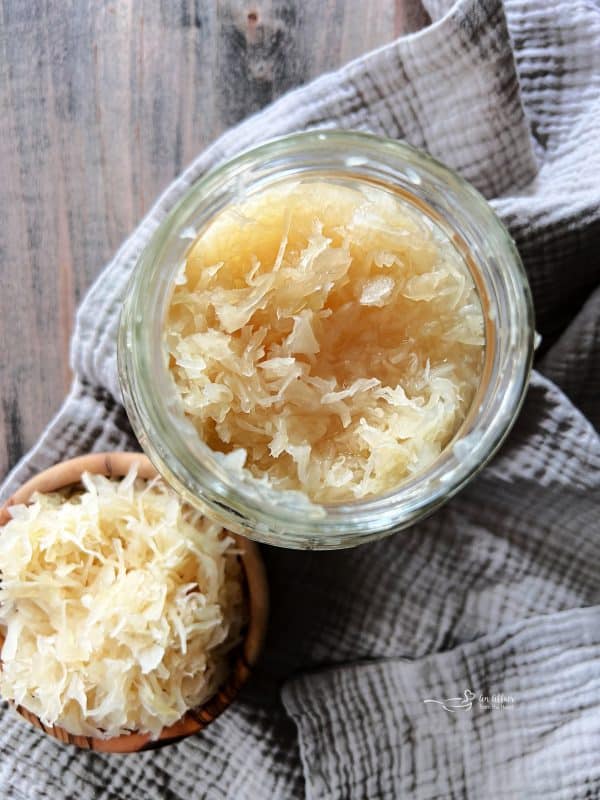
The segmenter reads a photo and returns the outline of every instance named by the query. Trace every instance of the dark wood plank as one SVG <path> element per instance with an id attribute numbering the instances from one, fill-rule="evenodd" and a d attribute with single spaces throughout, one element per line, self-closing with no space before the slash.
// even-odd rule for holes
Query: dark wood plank
<path id="1" fill-rule="evenodd" d="M 422 21 L 404 12 L 406 0 L 259 0 L 118 0 L 0 0 L 0 285 L 0 477 L 31 446 L 58 407 L 69 386 L 68 348 L 75 307 L 96 275 L 153 200 L 186 163 L 224 129 L 265 105 L 283 92 L 384 43 Z"/>

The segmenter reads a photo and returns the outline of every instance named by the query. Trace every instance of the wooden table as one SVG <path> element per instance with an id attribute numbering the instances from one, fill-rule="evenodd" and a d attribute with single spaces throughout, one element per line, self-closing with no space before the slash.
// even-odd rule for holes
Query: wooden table
<path id="1" fill-rule="evenodd" d="M 0 350 L 0 478 L 32 444 L 61 403 L 70 383 L 68 351 L 75 309 L 90 283 L 156 197 L 188 161 L 224 130 L 286 91 L 424 23 L 415 0 L 136 0 L 0 0 Z"/>

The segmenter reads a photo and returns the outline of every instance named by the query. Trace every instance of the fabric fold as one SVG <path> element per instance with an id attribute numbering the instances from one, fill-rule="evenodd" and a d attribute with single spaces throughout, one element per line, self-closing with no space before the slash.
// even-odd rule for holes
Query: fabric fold
<path id="1" fill-rule="evenodd" d="M 499 630 L 468 644 L 412 662 L 396 659 L 323 671 L 293 679 L 283 688 L 283 703 L 298 726 L 307 800 L 349 800 L 460 797 L 525 800 L 584 797 L 583 788 L 588 787 L 591 797 L 600 784 L 600 762 L 597 757 L 600 727 L 600 606 L 534 618 Z"/>
<path id="2" fill-rule="evenodd" d="M 590 297 L 556 343 L 544 356 L 539 365 L 540 370 L 551 380 L 562 389 L 596 428 L 600 430 L 600 286 Z"/>
<path id="3" fill-rule="evenodd" d="M 200 735 L 169 749 L 121 758 L 67 749 L 23 724 L 0 705 L 0 795 L 38 798 L 57 792 L 87 800 L 97 797 L 160 800 L 197 796 L 235 800 L 287 800 L 308 797 L 561 797 L 597 796 L 600 780 L 588 743 L 597 734 L 598 710 L 588 694 L 597 687 L 600 544 L 600 438 L 584 414 L 598 408 L 589 374 L 597 363 L 597 293 L 576 316 L 600 280 L 596 253 L 600 244 L 600 164 L 596 133 L 600 119 L 600 8 L 584 0 L 489 0 L 424 0 L 433 24 L 290 93 L 218 139 L 166 191 L 91 288 L 78 313 L 70 357 L 76 377 L 70 396 L 39 442 L 7 478 L 0 490 L 3 499 L 36 471 L 83 452 L 137 447 L 120 401 L 116 364 L 117 320 L 131 270 L 161 220 L 192 182 L 225 158 L 273 136 L 310 127 L 340 127 L 374 131 L 424 147 L 461 172 L 488 197 L 518 243 L 532 286 L 546 353 L 539 366 L 548 377 L 534 374 L 522 413 L 500 453 L 475 481 L 432 517 L 390 539 L 349 551 L 315 553 L 263 548 L 274 602 L 264 659 L 252 683 L 221 718 Z M 457 715 L 422 700 L 458 696 L 466 690 L 514 695 L 514 709 Z M 320 676 L 309 671 L 339 665 Z M 581 410 L 549 379 L 555 379 Z M 523 733 L 510 727 L 521 719 Z"/>

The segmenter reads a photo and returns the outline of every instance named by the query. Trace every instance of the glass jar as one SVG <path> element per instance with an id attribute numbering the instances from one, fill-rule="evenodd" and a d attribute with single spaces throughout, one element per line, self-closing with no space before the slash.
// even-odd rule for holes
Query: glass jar
<path id="1" fill-rule="evenodd" d="M 404 143 L 356 132 L 316 131 L 282 137 L 240 155 L 198 180 L 166 217 L 141 255 L 130 282 L 121 317 L 118 347 L 119 373 L 126 409 L 139 442 L 163 477 L 189 502 L 231 530 L 265 543 L 294 548 L 333 549 L 357 545 L 401 530 L 436 510 L 472 479 L 497 450 L 512 426 L 524 398 L 532 361 L 534 330 L 532 301 L 526 276 L 512 239 L 483 197 L 459 176 L 429 156 Z M 407 480 L 388 494 L 359 501 L 319 506 L 311 504 L 299 493 L 259 490 L 241 477 L 242 470 L 228 467 L 226 460 L 210 451 L 184 416 L 168 369 L 163 341 L 163 324 L 173 282 L 192 241 L 226 205 L 286 178 L 307 176 L 325 179 L 333 177 L 366 182 L 399 194 L 437 222 L 464 255 L 479 293 L 485 317 L 485 355 L 479 387 L 468 414 L 453 440 L 427 470 Z"/>

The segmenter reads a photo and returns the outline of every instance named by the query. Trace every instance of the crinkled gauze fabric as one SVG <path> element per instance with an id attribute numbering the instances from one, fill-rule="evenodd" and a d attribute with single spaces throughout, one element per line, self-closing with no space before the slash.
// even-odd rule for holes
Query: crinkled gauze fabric
<path id="1" fill-rule="evenodd" d="M 409 140 L 458 170 L 488 197 L 517 242 L 533 287 L 538 329 L 546 341 L 520 418 L 500 453 L 469 487 L 432 517 L 395 537 L 349 551 L 314 553 L 263 548 L 274 600 L 269 640 L 261 668 L 241 698 L 206 731 L 171 748 L 120 758 L 68 749 L 17 720 L 4 704 L 0 709 L 0 795 L 7 798 L 71 797 L 158 800 L 196 797 L 257 800 L 469 797 L 475 800 L 600 797 L 600 442 L 595 426 L 600 421 L 600 260 L 600 6 L 591 0 L 463 0 L 425 0 L 433 22 L 426 30 L 403 38 L 293 92 L 221 137 L 170 186 L 98 279 L 79 310 L 72 348 L 75 383 L 59 415 L 3 485 L 4 498 L 30 475 L 62 459 L 84 452 L 136 447 L 120 402 L 115 355 L 118 314 L 129 275 L 143 246 L 169 210 L 193 181 L 220 161 L 268 137 L 312 127 L 357 129 Z"/>

